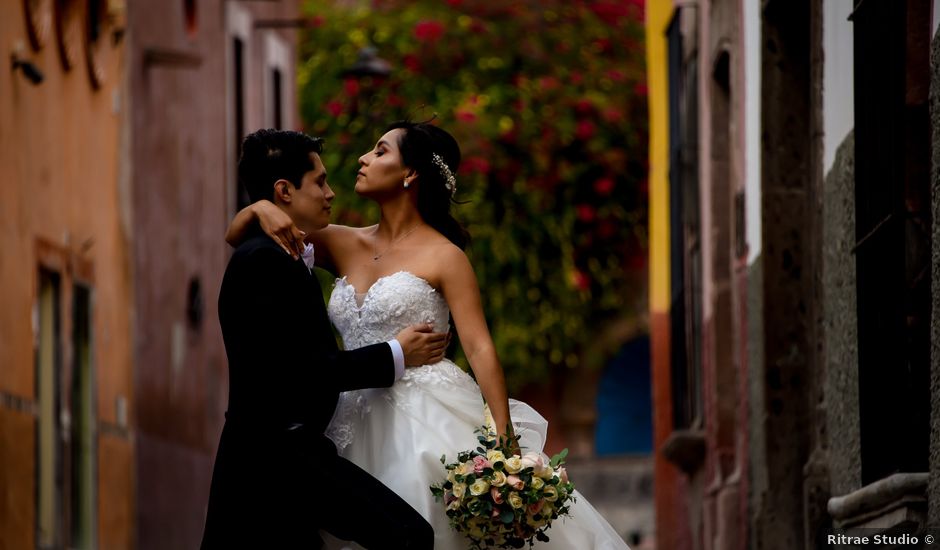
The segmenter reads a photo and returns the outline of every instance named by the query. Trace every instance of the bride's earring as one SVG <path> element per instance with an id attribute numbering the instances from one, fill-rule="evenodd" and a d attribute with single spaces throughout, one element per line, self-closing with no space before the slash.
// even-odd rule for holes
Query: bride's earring
<path id="1" fill-rule="evenodd" d="M 404 180 L 403 185 L 404 188 L 407 189 L 410 187 L 410 182 L 406 180 Z"/>

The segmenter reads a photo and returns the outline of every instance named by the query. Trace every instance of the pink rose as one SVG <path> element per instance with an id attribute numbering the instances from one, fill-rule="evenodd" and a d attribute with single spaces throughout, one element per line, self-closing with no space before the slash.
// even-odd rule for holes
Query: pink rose
<path id="1" fill-rule="evenodd" d="M 484 457 L 480 456 L 476 456 L 473 458 L 474 468 L 474 472 L 478 474 L 482 473 L 484 469 L 492 467 L 492 464 Z"/>
<path id="2" fill-rule="evenodd" d="M 497 487 L 491 487 L 490 492 L 492 500 L 496 504 L 501 504 L 505 501 L 502 496 Z"/>
<path id="3" fill-rule="evenodd" d="M 522 457 L 522 464 L 523 468 L 540 468 L 545 465 L 543 459 L 540 454 L 536 453 L 528 453 Z"/>
<path id="4" fill-rule="evenodd" d="M 522 490 L 525 485 L 521 478 L 515 475 L 508 475 L 506 484 L 517 490 Z"/>
<path id="5" fill-rule="evenodd" d="M 529 515 L 534 515 L 538 513 L 543 509 L 544 501 L 540 500 L 535 503 L 529 505 L 528 509 Z"/>
<path id="6" fill-rule="evenodd" d="M 568 475 L 565 468 L 564 467 L 560 467 L 557 471 L 559 475 L 561 483 L 568 483 L 569 480 Z"/>

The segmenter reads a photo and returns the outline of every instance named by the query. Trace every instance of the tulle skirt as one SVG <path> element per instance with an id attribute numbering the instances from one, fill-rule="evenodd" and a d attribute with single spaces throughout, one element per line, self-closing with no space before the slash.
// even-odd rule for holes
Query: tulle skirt
<path id="1" fill-rule="evenodd" d="M 390 388 L 347 392 L 342 397 L 328 434 L 337 444 L 340 454 L 373 475 L 416 509 L 434 528 L 436 550 L 463 550 L 469 547 L 468 540 L 453 530 L 448 521 L 443 504 L 435 500 L 429 489 L 429 485 L 441 482 L 446 475 L 440 458 L 445 454 L 447 462 L 455 461 L 458 453 L 478 447 L 476 430 L 484 425 L 484 404 L 479 387 L 471 377 L 449 360 L 434 365 L 406 370 L 406 375 Z M 585 498 L 575 491 L 576 502 L 570 507 L 570 515 L 558 518 L 546 532 L 551 541 L 536 544 L 536 548 L 547 550 L 603 550 L 626 549 L 627 545 L 607 522 Z M 524 452 L 542 452 L 547 432 L 547 422 L 535 409 L 522 402 L 510 399 L 510 415 Z M 341 541 L 324 534 L 329 549 L 360 548 L 354 544 Z"/>

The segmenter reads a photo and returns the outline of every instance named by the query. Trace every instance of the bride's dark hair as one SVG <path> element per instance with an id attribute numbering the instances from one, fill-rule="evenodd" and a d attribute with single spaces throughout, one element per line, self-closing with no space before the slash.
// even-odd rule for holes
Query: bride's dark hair
<path id="1" fill-rule="evenodd" d="M 446 131 L 432 124 L 425 122 L 397 121 L 391 124 L 386 130 L 402 129 L 398 142 L 403 164 L 415 170 L 418 174 L 418 185 L 417 206 L 420 214 L 425 222 L 438 231 L 461 249 L 465 249 L 469 242 L 469 235 L 463 227 L 450 213 L 451 202 L 455 202 L 451 190 L 447 186 L 447 179 L 444 170 L 434 163 L 433 155 L 438 154 L 452 174 L 456 175 L 461 159 L 461 153 L 456 139 Z"/>

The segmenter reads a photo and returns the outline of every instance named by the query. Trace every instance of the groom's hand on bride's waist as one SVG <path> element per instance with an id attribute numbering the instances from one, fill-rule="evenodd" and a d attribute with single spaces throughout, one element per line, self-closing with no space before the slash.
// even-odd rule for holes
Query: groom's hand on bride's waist
<path id="1" fill-rule="evenodd" d="M 400 332 L 396 337 L 402 348 L 406 366 L 413 367 L 437 363 L 442 360 L 450 341 L 450 333 L 433 333 L 433 325 L 429 323 L 413 325 Z"/>

